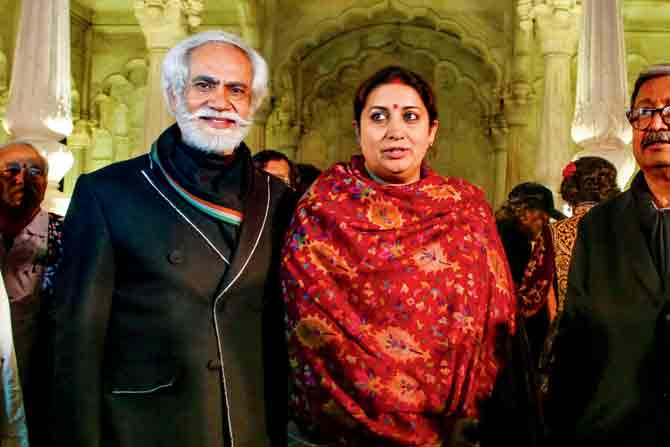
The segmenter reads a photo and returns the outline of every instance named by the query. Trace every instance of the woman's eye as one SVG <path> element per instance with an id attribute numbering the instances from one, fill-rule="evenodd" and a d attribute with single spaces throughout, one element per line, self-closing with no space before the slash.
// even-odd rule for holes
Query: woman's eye
<path id="1" fill-rule="evenodd" d="M 386 114 L 382 112 L 372 112 L 370 116 L 371 120 L 374 122 L 381 122 L 385 120 L 386 118 Z"/>
<path id="2" fill-rule="evenodd" d="M 419 117 L 415 112 L 407 111 L 409 112 L 405 112 L 403 116 L 406 121 L 415 121 L 419 119 Z"/>

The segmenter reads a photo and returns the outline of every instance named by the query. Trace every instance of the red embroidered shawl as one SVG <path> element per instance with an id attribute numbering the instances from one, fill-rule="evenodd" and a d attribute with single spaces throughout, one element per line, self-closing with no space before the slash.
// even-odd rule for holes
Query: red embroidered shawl
<path id="1" fill-rule="evenodd" d="M 374 445 L 438 445 L 447 435 L 450 426 L 457 418 L 478 416 L 478 402 L 489 397 L 500 365 L 493 351 L 501 327 L 513 333 L 515 305 L 511 277 L 490 209 L 479 190 L 461 179 L 444 178 L 425 167 L 418 183 L 400 186 L 378 184 L 367 176 L 361 156 L 354 156 L 349 164 L 337 164 L 323 174 L 300 201 L 282 255 L 282 285 L 288 316 L 290 361 L 295 385 L 290 403 L 301 426 L 329 440 L 338 439 L 346 444 L 360 432 L 373 439 Z"/>

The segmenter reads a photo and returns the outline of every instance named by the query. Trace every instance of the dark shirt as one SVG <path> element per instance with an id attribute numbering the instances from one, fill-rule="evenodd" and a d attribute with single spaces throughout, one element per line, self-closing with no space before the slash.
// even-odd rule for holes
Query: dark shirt
<path id="1" fill-rule="evenodd" d="M 648 246 L 652 259 L 666 288 L 670 273 L 670 260 L 668 254 L 668 250 L 670 242 L 670 209 L 658 210 L 653 201 L 653 196 L 647 184 L 643 174 L 639 172 L 634 179 L 631 185 L 631 189 L 634 199 L 640 221 L 640 227 Z"/>
<path id="2" fill-rule="evenodd" d="M 525 232 L 522 231 L 514 220 L 510 219 L 501 219 L 496 222 L 497 228 L 509 263 L 513 279 L 517 288 L 520 283 L 532 253 L 530 240 Z"/>
<path id="3" fill-rule="evenodd" d="M 197 197 L 211 202 L 243 213 L 246 194 L 246 177 L 252 167 L 250 151 L 243 142 L 231 155 L 221 155 L 196 149 L 187 145 L 182 141 L 178 126 L 173 126 L 172 144 L 165 144 L 158 148 L 158 152 L 165 168 L 172 177 L 187 191 Z M 237 244 L 240 226 L 234 225 L 220 220 L 202 212 L 203 216 L 217 225 L 225 242 L 226 247 L 218 247 L 226 258 L 230 259 Z"/>

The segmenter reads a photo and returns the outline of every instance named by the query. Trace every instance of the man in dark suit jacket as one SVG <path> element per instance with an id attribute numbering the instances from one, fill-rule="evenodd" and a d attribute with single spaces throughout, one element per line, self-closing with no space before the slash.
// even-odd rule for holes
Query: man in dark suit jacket
<path id="1" fill-rule="evenodd" d="M 565 309 L 555 347 L 555 367 L 546 409 L 550 430 L 550 446 L 666 446 L 670 441 L 670 308 L 668 304 L 670 296 L 670 65 L 657 65 L 642 73 L 636 82 L 628 115 L 634 130 L 633 149 L 640 170 L 628 191 L 592 209 L 581 221 L 572 259 Z"/>
<path id="2" fill-rule="evenodd" d="M 50 422 L 54 446 L 199 446 L 285 446 L 287 363 L 284 341 L 283 314 L 275 273 L 284 229 L 292 210 L 286 185 L 255 168 L 243 139 L 250 125 L 250 119 L 266 94 L 268 70 L 264 59 L 235 35 L 211 31 L 192 36 L 169 51 L 162 66 L 162 84 L 167 101 L 178 122 L 159 137 L 147 154 L 79 177 L 64 227 L 64 258 L 53 311 L 54 375 Z"/>

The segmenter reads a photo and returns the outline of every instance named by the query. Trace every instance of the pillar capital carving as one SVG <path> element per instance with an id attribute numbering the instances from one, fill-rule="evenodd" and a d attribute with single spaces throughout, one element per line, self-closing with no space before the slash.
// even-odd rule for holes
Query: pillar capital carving
<path id="1" fill-rule="evenodd" d="M 516 4 L 516 8 L 518 20 L 519 27 L 524 31 L 530 31 L 532 28 L 532 11 L 533 9 L 532 0 L 517 0 Z"/>
<path id="2" fill-rule="evenodd" d="M 504 97 L 505 105 L 504 113 L 507 124 L 511 127 L 528 125 L 528 112 L 531 105 L 535 102 L 536 98 L 531 85 L 527 82 L 519 81 L 512 81 L 507 87 Z"/>
<path id="3" fill-rule="evenodd" d="M 562 55 L 566 56 L 574 54 L 579 37 L 579 32 L 578 19 L 581 13 L 580 9 L 576 3 L 576 0 L 543 0 L 536 3 L 531 12 L 536 24 L 542 52 L 545 56 L 552 55 Z"/>
<path id="4" fill-rule="evenodd" d="M 202 21 L 201 14 L 204 5 L 202 0 L 135 0 L 135 14 L 146 38 L 147 46 L 149 50 L 158 48 L 168 49 L 187 36 L 189 31 L 198 27 Z"/>
<path id="5" fill-rule="evenodd" d="M 496 114 L 492 119 L 490 123 L 489 136 L 494 148 L 494 152 L 505 152 L 507 149 L 509 128 L 504 115 L 502 114 Z"/>

